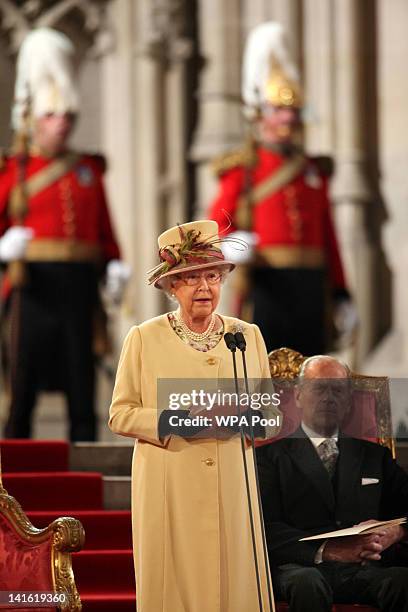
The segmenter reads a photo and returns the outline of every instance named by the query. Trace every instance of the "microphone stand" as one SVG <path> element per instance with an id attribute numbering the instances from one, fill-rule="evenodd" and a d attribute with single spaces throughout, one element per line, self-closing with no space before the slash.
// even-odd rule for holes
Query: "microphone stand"
<path id="1" fill-rule="evenodd" d="M 246 489 L 248 507 L 249 513 L 252 543 L 254 558 L 254 564 L 256 576 L 258 599 L 260 612 L 263 612 L 263 608 L 261 590 L 259 569 L 256 544 L 253 513 L 250 488 L 249 483 L 248 468 L 245 447 L 245 437 L 242 425 L 240 423 L 240 434 L 241 450 L 244 469 Z M 231 351 L 233 360 L 235 390 L 238 398 L 238 416 L 241 422 L 241 410 L 239 398 L 239 389 L 236 362 L 236 355 L 235 355 L 237 346 L 234 335 L 228 331 L 224 336 L 224 338 L 227 348 Z"/>
<path id="2" fill-rule="evenodd" d="M 271 612 L 273 611 L 272 596 L 272 591 L 270 575 L 268 568 L 269 567 L 266 541 L 266 537 L 260 491 L 258 468 L 256 459 L 255 444 L 252 422 L 252 415 L 250 415 L 250 423 L 249 427 L 252 452 L 256 485 L 257 501 L 261 523 L 262 543 L 267 583 L 269 607 Z M 243 366 L 245 390 L 249 398 L 249 390 L 247 370 L 245 353 L 246 349 L 246 341 L 242 332 L 237 332 L 234 336 L 236 345 L 241 353 Z"/>

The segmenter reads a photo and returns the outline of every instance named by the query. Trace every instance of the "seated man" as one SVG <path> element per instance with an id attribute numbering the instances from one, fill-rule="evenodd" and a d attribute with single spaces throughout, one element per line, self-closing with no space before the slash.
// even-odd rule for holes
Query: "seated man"
<path id="1" fill-rule="evenodd" d="M 388 612 L 408 612 L 408 567 L 403 567 L 402 555 L 408 535 L 408 531 L 402 526 L 382 528 L 373 534 L 299 542 L 300 538 L 348 527 L 369 520 L 383 520 L 406 516 L 408 512 L 408 476 L 394 460 L 388 449 L 377 444 L 341 435 L 339 428 L 351 405 L 351 381 L 348 367 L 331 357 L 317 356 L 307 359 L 303 364 L 295 394 L 296 402 L 302 413 L 302 426 L 289 437 L 257 449 L 260 483 L 269 556 L 274 578 L 274 587 L 277 598 L 289 601 L 290 612 L 330 612 L 333 603 L 365 603 Z"/>

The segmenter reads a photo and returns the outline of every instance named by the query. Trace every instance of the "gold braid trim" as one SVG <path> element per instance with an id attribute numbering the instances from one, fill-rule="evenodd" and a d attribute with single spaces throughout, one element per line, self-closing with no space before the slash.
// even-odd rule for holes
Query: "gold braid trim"
<path id="1" fill-rule="evenodd" d="M 225 153 L 217 157 L 212 161 L 211 166 L 213 172 L 217 177 L 236 167 L 247 167 L 249 168 L 255 166 L 258 161 L 258 156 L 255 147 L 247 145 Z"/>

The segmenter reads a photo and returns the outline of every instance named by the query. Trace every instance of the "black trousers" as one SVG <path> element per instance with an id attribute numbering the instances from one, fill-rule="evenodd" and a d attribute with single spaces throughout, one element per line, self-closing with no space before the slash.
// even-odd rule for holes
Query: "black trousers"
<path id="1" fill-rule="evenodd" d="M 70 424 L 69 438 L 74 441 L 91 441 L 96 439 L 96 423 L 94 406 L 95 376 L 92 348 L 93 332 L 93 317 L 97 296 L 97 271 L 91 264 L 37 263 L 28 265 L 28 282 L 22 289 L 14 290 L 10 297 L 7 310 L 9 332 L 7 346 L 7 365 L 10 393 L 9 414 L 4 436 L 11 438 L 26 438 L 31 436 L 33 410 L 38 392 L 45 390 L 62 392 L 66 395 Z"/>
<path id="2" fill-rule="evenodd" d="M 250 299 L 253 305 L 253 322 L 259 326 L 267 347 L 268 352 L 276 348 L 287 347 L 296 350 L 306 356 L 324 353 L 327 347 L 327 304 L 326 275 L 323 269 L 310 270 L 306 269 L 279 269 L 267 267 L 257 267 L 251 271 L 251 292 Z"/>
<path id="3" fill-rule="evenodd" d="M 289 602 L 289 612 L 331 612 L 333 603 L 354 603 L 370 605 L 376 607 L 383 612 L 408 612 L 408 567 L 393 566 L 385 567 L 375 563 L 365 565 L 346 563 L 323 563 L 310 567 L 293 564 L 288 564 L 277 569 L 273 574 L 275 595 L 276 599 Z"/>

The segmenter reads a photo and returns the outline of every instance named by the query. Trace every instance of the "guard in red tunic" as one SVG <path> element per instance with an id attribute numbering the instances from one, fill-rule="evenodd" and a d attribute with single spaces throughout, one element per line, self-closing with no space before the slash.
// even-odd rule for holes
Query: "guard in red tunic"
<path id="1" fill-rule="evenodd" d="M 15 154 L 3 160 L 0 175 L 0 259 L 8 265 L 2 285 L 4 354 L 10 403 L 5 433 L 7 437 L 30 437 L 32 414 L 38 392 L 44 390 L 62 390 L 66 396 L 70 422 L 70 439 L 75 441 L 96 440 L 94 355 L 105 348 L 103 316 L 99 295 L 99 283 L 104 277 L 116 301 L 130 272 L 126 263 L 120 261 L 120 253 L 111 225 L 103 184 L 104 161 L 100 156 L 84 155 L 69 150 L 67 144 L 78 110 L 78 99 L 72 72 L 73 46 L 63 34 L 43 27 L 30 33 L 21 47 L 17 66 L 16 101 L 13 111 L 13 122 L 18 134 Z"/>
<path id="2" fill-rule="evenodd" d="M 218 158 L 214 165 L 220 181 L 219 192 L 209 211 L 209 217 L 217 221 L 221 229 L 250 245 L 246 251 L 231 242 L 227 256 L 242 264 L 237 311 L 250 301 L 253 321 L 259 325 L 269 350 L 283 346 L 291 347 L 306 355 L 318 354 L 327 351 L 328 329 L 327 307 L 329 298 L 334 299 L 336 320 L 342 333 L 356 324 L 356 314 L 347 289 L 333 223 L 328 195 L 328 181 L 332 168 L 330 158 L 309 158 L 298 145 L 302 99 L 295 69 L 289 57 L 283 30 L 279 23 L 269 22 L 256 27 L 249 36 L 244 59 L 243 82 L 243 97 L 252 120 L 255 136 L 243 148 Z"/>

